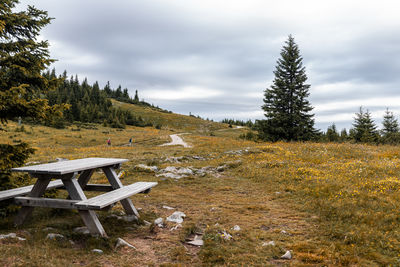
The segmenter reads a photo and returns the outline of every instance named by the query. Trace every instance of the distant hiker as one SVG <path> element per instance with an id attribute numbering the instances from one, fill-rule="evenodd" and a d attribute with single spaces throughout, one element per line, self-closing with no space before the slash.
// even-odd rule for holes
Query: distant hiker
<path id="1" fill-rule="evenodd" d="M 111 146 L 111 139 L 109 137 L 107 141 L 108 146 Z"/>
<path id="2" fill-rule="evenodd" d="M 132 140 L 132 136 L 129 140 L 129 146 L 132 146 L 133 138 Z"/>

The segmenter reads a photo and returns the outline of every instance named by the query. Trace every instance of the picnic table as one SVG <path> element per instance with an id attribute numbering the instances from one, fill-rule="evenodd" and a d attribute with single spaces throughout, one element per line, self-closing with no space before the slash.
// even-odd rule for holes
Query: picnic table
<path id="1" fill-rule="evenodd" d="M 77 209 L 80 215 L 91 234 L 98 235 L 106 237 L 107 235 L 94 210 L 101 210 L 109 207 L 119 201 L 128 215 L 134 215 L 140 217 L 129 196 L 139 193 L 147 193 L 158 183 L 154 182 L 137 182 L 130 185 L 124 186 L 121 182 L 115 171 L 124 162 L 129 161 L 126 159 L 110 158 L 85 158 L 83 159 L 70 160 L 51 163 L 14 168 L 11 171 L 18 172 L 28 172 L 31 177 L 38 178 L 34 185 L 3 191 L 0 192 L 0 201 L 6 199 L 13 198 L 15 203 L 22 206 L 19 212 L 15 218 L 15 224 L 20 225 L 31 215 L 34 207 L 42 207 L 72 209 Z M 69 195 L 67 199 L 44 198 L 43 195 L 46 190 L 55 188 L 62 189 L 66 189 Z M 109 185 L 103 184 L 90 184 L 88 183 L 95 170 L 100 168 L 103 171 L 109 182 Z M 92 198 L 88 199 L 83 191 L 98 191 L 103 193 Z"/>

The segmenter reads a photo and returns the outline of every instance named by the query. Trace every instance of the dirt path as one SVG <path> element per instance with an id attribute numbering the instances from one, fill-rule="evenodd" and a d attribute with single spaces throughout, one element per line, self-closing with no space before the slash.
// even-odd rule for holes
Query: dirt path
<path id="1" fill-rule="evenodd" d="M 172 140 L 170 143 L 166 143 L 159 146 L 165 146 L 178 145 L 182 145 L 184 147 L 188 147 L 186 148 L 193 147 L 189 145 L 178 135 L 186 134 L 184 133 L 180 134 L 176 134 L 170 135 L 170 136 Z"/>

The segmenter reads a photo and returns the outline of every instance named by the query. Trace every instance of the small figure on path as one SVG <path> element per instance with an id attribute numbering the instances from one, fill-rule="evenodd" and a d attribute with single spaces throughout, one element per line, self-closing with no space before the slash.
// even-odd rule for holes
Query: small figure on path
<path id="1" fill-rule="evenodd" d="M 129 146 L 132 146 L 133 138 L 132 140 L 132 136 L 129 140 Z"/>
<path id="2" fill-rule="evenodd" d="M 109 137 L 107 141 L 108 146 L 111 146 L 111 139 Z"/>

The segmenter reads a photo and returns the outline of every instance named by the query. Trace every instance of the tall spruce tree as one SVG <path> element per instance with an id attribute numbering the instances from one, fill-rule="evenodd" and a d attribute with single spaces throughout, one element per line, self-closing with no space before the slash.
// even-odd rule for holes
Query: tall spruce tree
<path id="1" fill-rule="evenodd" d="M 54 61 L 49 57 L 48 42 L 38 40 L 41 29 L 50 23 L 51 19 L 48 17 L 47 12 L 28 6 L 27 10 L 17 12 L 13 10 L 19 2 L 18 0 L 2 0 L 0 3 L 0 124 L 6 124 L 8 120 L 18 117 L 29 117 L 39 119 L 44 119 L 50 114 L 62 111 L 57 108 L 49 106 L 47 100 L 43 99 L 43 95 L 46 91 L 56 88 L 60 81 L 56 78 L 47 79 L 42 73 Z M 12 187 L 24 180 L 23 178 L 13 179 L 10 172 L 10 168 L 22 165 L 33 151 L 25 142 L 20 144 L 0 144 L 0 190 Z M 0 210 L 0 215 L 4 211 Z"/>
<path id="2" fill-rule="evenodd" d="M 266 120 L 259 122 L 259 131 L 261 139 L 274 141 L 281 140 L 293 141 L 302 140 L 309 140 L 313 138 L 317 132 L 314 128 L 314 115 L 310 113 L 313 108 L 307 99 L 309 92 L 310 85 L 306 84 L 307 78 L 298 46 L 295 42 L 293 37 L 290 34 L 282 49 L 274 73 L 275 77 L 272 85 L 264 91 L 264 104 L 262 107 Z"/>
<path id="3" fill-rule="evenodd" d="M 352 136 L 354 140 L 354 141 L 364 143 L 375 143 L 378 141 L 379 137 L 377 129 L 377 127 L 371 116 L 371 114 L 367 109 L 366 113 L 361 106 L 359 112 L 354 115 L 356 115 L 354 119 L 353 126 L 353 132 Z"/>

